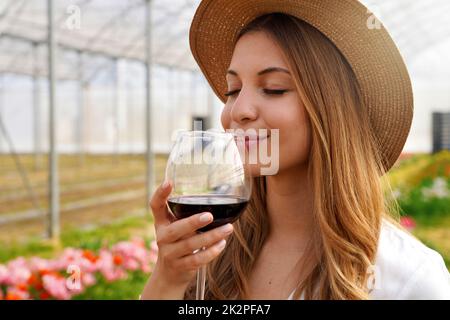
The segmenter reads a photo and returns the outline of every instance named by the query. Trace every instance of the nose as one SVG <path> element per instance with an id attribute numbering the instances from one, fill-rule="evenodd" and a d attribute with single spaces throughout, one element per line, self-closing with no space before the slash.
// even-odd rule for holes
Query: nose
<path id="1" fill-rule="evenodd" d="M 231 107 L 230 115 L 232 120 L 237 123 L 242 124 L 256 120 L 258 118 L 258 114 L 257 109 L 255 104 L 255 100 L 249 92 L 245 92 L 242 89 L 234 102 Z"/>

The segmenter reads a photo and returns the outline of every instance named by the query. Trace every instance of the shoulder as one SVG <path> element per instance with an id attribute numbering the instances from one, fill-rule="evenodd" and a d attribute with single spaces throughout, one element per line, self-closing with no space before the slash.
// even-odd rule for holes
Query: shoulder
<path id="1" fill-rule="evenodd" d="M 384 219 L 381 230 L 376 260 L 374 271 L 375 281 L 371 295 L 372 299 L 450 299 L 450 275 L 446 267 L 442 256 L 436 251 L 429 248 L 406 231 L 400 229 Z"/>

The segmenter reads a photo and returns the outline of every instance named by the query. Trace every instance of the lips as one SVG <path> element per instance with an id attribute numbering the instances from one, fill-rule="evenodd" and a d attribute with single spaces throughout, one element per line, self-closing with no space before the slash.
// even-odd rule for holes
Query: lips
<path id="1" fill-rule="evenodd" d="M 256 145 L 260 143 L 260 142 L 265 140 L 269 138 L 270 136 L 266 135 L 268 136 L 245 136 L 245 145 L 247 149 Z"/>
<path id="2" fill-rule="evenodd" d="M 236 130 L 235 140 L 238 144 L 243 142 L 243 146 L 244 144 L 247 150 L 248 150 L 250 146 L 254 146 L 259 144 L 262 141 L 266 140 L 271 137 L 270 136 L 270 129 L 254 129 L 250 128 L 245 130 L 240 128 L 234 128 L 234 130 Z M 263 133 L 263 132 L 267 133 L 265 135 L 261 134 L 258 135 L 258 133 Z"/>
<path id="3" fill-rule="evenodd" d="M 246 136 L 245 139 L 246 143 L 248 141 L 259 141 L 257 142 L 264 140 L 268 138 L 268 136 Z"/>

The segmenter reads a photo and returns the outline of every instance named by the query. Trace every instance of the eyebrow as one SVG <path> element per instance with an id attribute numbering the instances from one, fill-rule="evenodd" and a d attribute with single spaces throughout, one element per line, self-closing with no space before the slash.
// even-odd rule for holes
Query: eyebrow
<path id="1" fill-rule="evenodd" d="M 265 74 L 276 72 L 280 72 L 285 73 L 290 75 L 290 72 L 286 69 L 279 67 L 269 67 L 257 73 L 258 76 L 261 76 Z M 230 68 L 227 72 L 227 74 L 232 74 L 230 75 L 238 76 L 238 73 L 235 71 L 231 69 Z"/>

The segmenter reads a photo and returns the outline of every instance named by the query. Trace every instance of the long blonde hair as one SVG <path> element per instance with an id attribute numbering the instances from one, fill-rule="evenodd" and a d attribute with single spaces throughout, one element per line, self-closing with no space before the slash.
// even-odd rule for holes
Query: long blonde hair
<path id="1" fill-rule="evenodd" d="M 309 268 L 303 268 L 301 282 L 295 291 L 294 298 L 298 298 L 302 292 L 305 299 L 367 299 L 369 294 L 367 287 L 368 271 L 375 261 L 379 236 L 383 217 L 389 217 L 392 205 L 385 197 L 382 178 L 385 174 L 380 148 L 371 126 L 368 111 L 364 104 L 356 78 L 349 64 L 332 42 L 316 29 L 298 18 L 280 13 L 274 13 L 257 18 L 239 34 L 238 39 L 247 32 L 262 31 L 272 37 L 282 49 L 288 61 L 300 98 L 304 105 L 311 125 L 311 148 L 309 156 L 308 175 L 312 184 L 314 198 L 313 205 L 314 235 L 309 248 L 308 259 L 313 262 Z M 254 178 L 253 193 L 249 205 L 235 226 L 235 230 L 222 254 L 208 266 L 206 299 L 246 299 L 248 295 L 248 280 L 270 230 L 270 226 L 266 206 L 266 188 L 265 177 Z M 192 299 L 195 287 L 194 281 L 185 294 L 185 298 Z"/>

